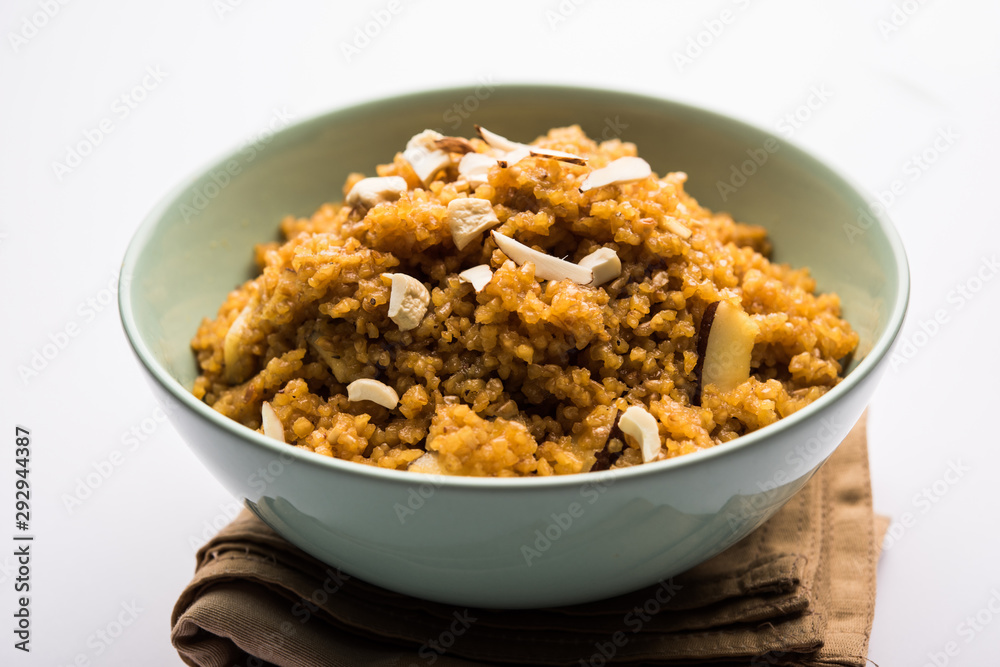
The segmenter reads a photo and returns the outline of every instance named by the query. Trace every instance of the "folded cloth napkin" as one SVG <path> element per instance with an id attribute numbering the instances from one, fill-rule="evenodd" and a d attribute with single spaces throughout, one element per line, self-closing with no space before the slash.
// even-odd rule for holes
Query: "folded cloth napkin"
<path id="1" fill-rule="evenodd" d="M 876 560 L 887 520 L 872 513 L 864 416 L 836 452 L 808 484 L 758 530 L 713 559 L 650 588 L 596 603 L 541 610 L 502 611 L 453 607 L 394 593 L 363 582 L 316 560 L 290 544 L 246 510 L 198 552 L 196 574 L 176 604 L 172 617 L 172 642 L 186 664 L 201 666 L 279 666 L 456 667 L 503 664 L 603 666 L 607 664 L 688 665 L 864 665 L 874 608 Z"/>

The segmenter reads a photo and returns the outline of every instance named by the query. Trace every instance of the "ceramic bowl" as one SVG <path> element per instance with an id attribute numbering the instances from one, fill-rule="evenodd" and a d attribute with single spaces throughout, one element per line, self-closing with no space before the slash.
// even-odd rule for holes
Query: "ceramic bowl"
<path id="1" fill-rule="evenodd" d="M 862 414 L 884 369 L 903 320 L 908 297 L 908 272 L 900 239 L 889 221 L 850 183 L 804 151 L 761 130 L 719 114 L 670 101 L 616 91 L 547 86 L 487 85 L 398 96 L 328 113 L 284 128 L 209 164 L 167 195 L 142 222 L 123 260 L 120 314 L 133 350 L 182 437 L 220 482 L 284 537 L 321 560 L 387 589 L 452 604 L 504 608 L 525 608 L 585 602 L 636 589 L 681 572 L 713 556 L 757 528 L 809 480 Z M 189 343 L 202 317 L 213 316 L 229 290 L 253 275 L 252 245 L 278 238 L 277 223 L 286 214 L 308 215 L 324 202 L 341 200 L 343 179 L 354 170 L 373 175 L 375 164 L 389 161 L 415 132 L 432 127 L 448 135 L 473 136 L 475 122 L 517 140 L 529 140 L 553 127 L 577 123 L 593 138 L 630 140 L 659 174 L 677 170 L 689 173 L 688 190 L 708 208 L 730 211 L 737 219 L 764 225 L 771 233 L 775 260 L 811 268 L 820 290 L 840 293 L 844 316 L 860 334 L 860 345 L 844 381 L 818 401 L 779 422 L 731 442 L 686 456 L 627 469 L 571 476 L 528 479 L 445 478 L 375 468 L 323 457 L 282 445 L 219 415 L 189 393 L 198 370 Z"/>

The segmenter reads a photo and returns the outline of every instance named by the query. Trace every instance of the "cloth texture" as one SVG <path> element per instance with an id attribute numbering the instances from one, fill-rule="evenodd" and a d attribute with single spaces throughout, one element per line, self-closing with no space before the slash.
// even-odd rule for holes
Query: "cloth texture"
<path id="1" fill-rule="evenodd" d="M 875 600 L 875 577 L 879 548 L 888 520 L 873 514 L 864 416 L 823 467 L 786 505 L 756 531 L 714 558 L 657 585 L 611 599 L 580 605 L 540 610 L 493 610 L 460 608 L 400 595 L 356 579 L 307 555 L 280 537 L 247 509 L 197 552 L 196 575 L 181 595 L 172 614 L 172 642 L 186 664 L 207 667 L 259 666 L 466 667 L 477 665 L 748 665 L 865 666 Z"/>

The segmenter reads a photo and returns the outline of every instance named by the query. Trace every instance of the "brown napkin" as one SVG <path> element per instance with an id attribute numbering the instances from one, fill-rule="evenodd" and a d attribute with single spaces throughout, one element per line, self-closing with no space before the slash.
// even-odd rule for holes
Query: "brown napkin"
<path id="1" fill-rule="evenodd" d="M 606 664 L 690 665 L 864 665 L 874 608 L 876 560 L 887 520 L 872 513 L 864 416 L 827 463 L 793 499 L 757 531 L 713 559 L 656 586 L 612 599 L 583 605 L 542 610 L 506 611 L 458 608 L 393 593 L 351 577 L 312 558 L 278 536 L 250 512 L 245 511 L 199 551 L 196 575 L 179 599 L 172 614 L 172 641 L 185 663 L 200 666 L 265 665 L 297 666 L 450 667 L 496 664 L 573 665 L 600 667 Z"/>

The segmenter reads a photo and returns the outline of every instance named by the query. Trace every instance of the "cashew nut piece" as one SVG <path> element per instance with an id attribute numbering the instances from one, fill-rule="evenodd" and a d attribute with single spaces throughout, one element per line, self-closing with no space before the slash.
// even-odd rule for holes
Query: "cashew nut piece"
<path id="1" fill-rule="evenodd" d="M 370 177 L 357 182 L 348 194 L 345 201 L 347 205 L 367 210 L 382 202 L 396 201 L 407 189 L 406 181 L 402 177 L 396 176 Z"/>
<path id="2" fill-rule="evenodd" d="M 388 315 L 399 327 L 402 332 L 416 328 L 425 315 L 430 299 L 430 295 L 427 289 L 419 280 L 402 273 L 382 274 L 391 279 L 391 288 Z"/>
<path id="3" fill-rule="evenodd" d="M 490 266 L 485 264 L 473 267 L 459 273 L 459 279 L 465 282 L 471 283 L 478 294 L 492 279 L 493 272 Z"/>
<path id="4" fill-rule="evenodd" d="M 593 271 L 594 278 L 591 285 L 596 287 L 617 278 L 621 273 L 621 262 L 616 252 L 612 248 L 602 247 L 583 258 L 578 263 L 579 265 L 590 269 Z"/>
<path id="5" fill-rule="evenodd" d="M 377 380 L 364 378 L 353 381 L 347 387 L 349 401 L 356 402 L 368 400 L 383 406 L 391 410 L 397 406 L 399 400 L 397 392 L 392 388 Z"/>
<path id="6" fill-rule="evenodd" d="M 437 147 L 437 142 L 445 137 L 434 130 L 425 130 L 410 139 L 403 154 L 404 159 L 408 161 L 416 174 L 424 185 L 428 185 L 436 173 L 450 164 L 451 158 L 447 152 Z"/>
<path id="7" fill-rule="evenodd" d="M 461 197 L 450 201 L 447 208 L 446 219 L 450 227 L 451 233 L 456 246 L 460 250 L 467 246 L 482 232 L 498 224 L 498 219 L 489 200 L 476 198 Z"/>
<path id="8" fill-rule="evenodd" d="M 630 406 L 622 415 L 619 420 L 618 425 L 622 432 L 636 439 L 639 442 L 644 464 L 657 458 L 661 449 L 661 442 L 658 429 L 658 423 L 655 417 L 643 408 L 638 406 Z"/>

